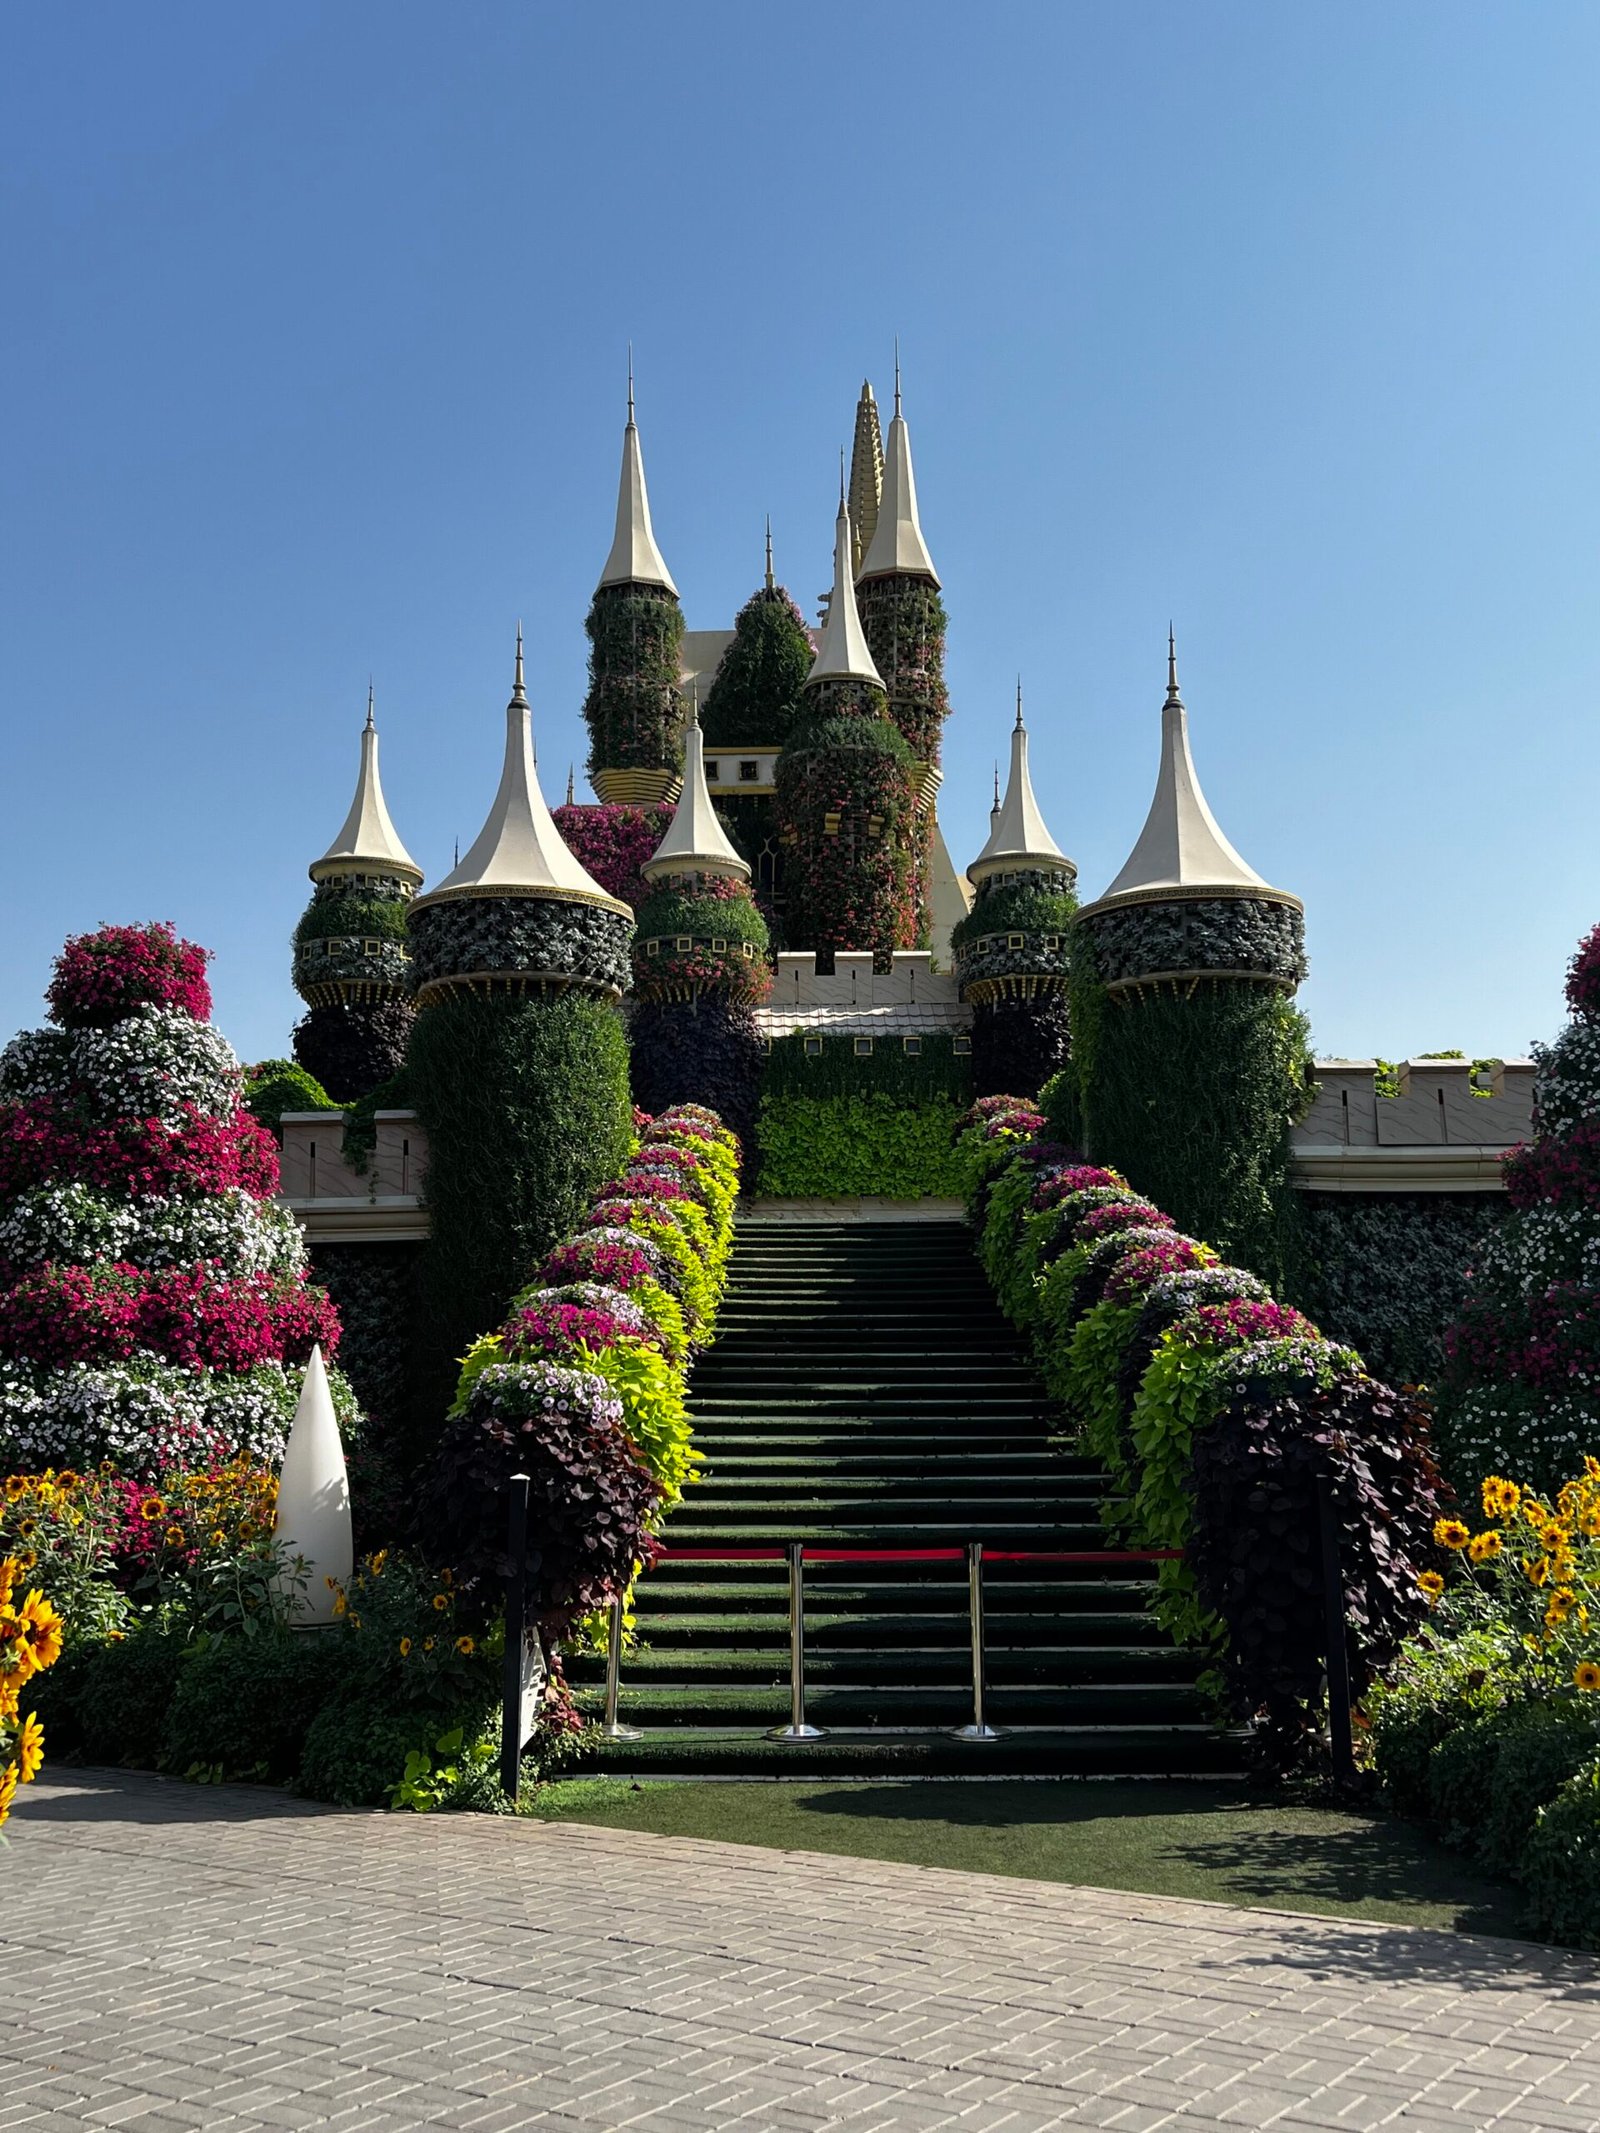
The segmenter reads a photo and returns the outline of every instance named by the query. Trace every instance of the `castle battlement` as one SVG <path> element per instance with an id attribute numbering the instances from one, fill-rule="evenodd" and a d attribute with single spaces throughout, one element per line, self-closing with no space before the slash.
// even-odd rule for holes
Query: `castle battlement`
<path id="1" fill-rule="evenodd" d="M 755 1012 L 761 1034 L 774 1039 L 794 1034 L 825 1034 L 897 1037 L 941 1034 L 965 1036 L 971 1028 L 972 1011 L 961 1002 L 954 973 L 933 970 L 931 951 L 896 951 L 889 972 L 874 971 L 871 953 L 836 952 L 831 973 L 819 972 L 815 953 L 785 952 L 777 956 L 771 999 Z"/>

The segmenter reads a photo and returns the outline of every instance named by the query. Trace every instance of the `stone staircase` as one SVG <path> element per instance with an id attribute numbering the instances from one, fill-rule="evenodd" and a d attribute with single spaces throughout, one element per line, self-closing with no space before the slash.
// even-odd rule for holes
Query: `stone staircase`
<path id="1" fill-rule="evenodd" d="M 1145 1611 L 1154 1573 L 1148 1564 L 990 1562 L 985 1566 L 987 1718 L 1003 1738 L 976 1746 L 949 1737 L 973 1715 L 967 1585 L 964 1563 L 806 1562 L 806 1715 L 827 1737 L 800 1746 L 765 1739 L 789 1717 L 787 1569 L 781 1562 L 666 1561 L 642 1577 L 636 1591 L 638 1649 L 624 1655 L 620 1717 L 644 1736 L 598 1749 L 592 1767 L 640 1771 L 1210 1773 L 1235 1767 L 1235 1750 L 1205 1717 L 1192 1656 L 1175 1647 Z M 1104 1477 L 1093 1463 L 1050 1448 L 1050 1403 L 976 1263 L 967 1226 L 955 1219 L 831 1222 L 752 1217 L 740 1222 L 717 1344 L 696 1366 L 690 1391 L 696 1441 L 707 1463 L 662 1535 L 669 1549 L 772 1548 L 798 1539 L 822 1549 L 881 1551 L 962 1548 L 973 1539 L 1000 1553 L 1101 1551 Z M 601 1711 L 603 1666 L 577 1657 L 568 1666 L 586 1712 Z"/>

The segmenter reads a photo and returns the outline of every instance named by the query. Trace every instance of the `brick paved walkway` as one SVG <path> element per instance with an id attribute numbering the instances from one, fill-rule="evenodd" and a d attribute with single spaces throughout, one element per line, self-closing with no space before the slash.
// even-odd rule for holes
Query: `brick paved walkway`
<path id="1" fill-rule="evenodd" d="M 1594 2133 L 1600 2122 L 1600 1962 L 1501 1942 L 566 1825 L 342 1814 L 259 1793 L 89 1772 L 34 1786 L 0 1866 L 0 2119 L 8 2133 L 84 2127 L 243 2129 L 621 2129 L 705 2133 L 728 2127 L 1029 2133 L 1046 2128 L 1514 2129 L 1514 2133 Z"/>

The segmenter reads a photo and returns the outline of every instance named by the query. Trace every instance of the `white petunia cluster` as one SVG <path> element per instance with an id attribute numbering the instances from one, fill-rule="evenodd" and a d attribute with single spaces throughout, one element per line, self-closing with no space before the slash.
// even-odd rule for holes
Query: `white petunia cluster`
<path id="1" fill-rule="evenodd" d="M 1513 1476 L 1527 1485 L 1552 1488 L 1582 1469 L 1583 1457 L 1600 1441 L 1600 1401 L 1549 1394 L 1519 1395 L 1502 1384 L 1473 1387 L 1453 1406 L 1448 1423 L 1453 1469 L 1472 1474 L 1498 1473 Z"/>
<path id="2" fill-rule="evenodd" d="M 148 1271 L 209 1261 L 220 1263 L 231 1277 L 260 1273 L 294 1277 L 306 1269 L 303 1235 L 292 1214 L 278 1202 L 262 1202 L 238 1188 L 200 1199 L 156 1198 L 134 1204 L 78 1183 L 54 1183 L 31 1189 L 0 1209 L 0 1260 L 25 1271 L 46 1265 L 122 1261 Z"/>
<path id="3" fill-rule="evenodd" d="M 232 1047 L 216 1029 L 182 1014 L 148 1006 L 105 1028 L 62 1030 L 48 1028 L 20 1033 L 0 1054 L 0 1099 L 31 1101 L 51 1097 L 82 1101 L 104 1117 L 155 1118 L 171 1128 L 183 1124 L 186 1105 L 219 1119 L 231 1116 L 242 1092 L 242 1072 Z"/>
<path id="4" fill-rule="evenodd" d="M 236 1376 L 186 1371 L 148 1358 L 123 1364 L 52 1367 L 0 1360 L 0 1472 L 31 1472 L 50 1466 L 90 1467 L 109 1459 L 129 1478 L 150 1479 L 177 1466 L 191 1471 L 241 1455 L 274 1466 L 281 1461 L 303 1378 L 303 1367 L 264 1363 Z M 360 1419 L 354 1396 L 341 1372 L 328 1372 L 336 1411 L 348 1445 Z"/>
<path id="5" fill-rule="evenodd" d="M 1474 1287 L 1500 1289 L 1528 1296 L 1543 1294 L 1553 1283 L 1570 1281 L 1600 1288 L 1600 1221 L 1592 1209 L 1539 1203 L 1516 1215 L 1484 1243 L 1474 1270 Z"/>
<path id="6" fill-rule="evenodd" d="M 1569 1132 L 1600 1110 L 1600 1021 L 1584 1018 L 1573 1019 L 1551 1045 L 1534 1044 L 1531 1052 L 1535 1062 L 1535 1120 L 1540 1134 L 1561 1135 Z"/>

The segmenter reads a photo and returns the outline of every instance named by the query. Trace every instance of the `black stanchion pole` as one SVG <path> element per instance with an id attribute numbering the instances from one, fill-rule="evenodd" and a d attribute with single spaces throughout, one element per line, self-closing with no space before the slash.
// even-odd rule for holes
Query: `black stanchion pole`
<path id="1" fill-rule="evenodd" d="M 523 1735 L 523 1682 L 527 1573 L 527 1532 L 530 1476 L 518 1472 L 509 1480 L 507 1536 L 509 1565 L 505 1591 L 505 1624 L 503 1674 L 503 1711 L 500 1774 L 501 1790 L 513 1801 L 518 1793 Z"/>
<path id="2" fill-rule="evenodd" d="M 1346 1635 L 1345 1604 L 1337 1519 L 1331 1487 L 1326 1477 L 1319 1477 L 1317 1487 L 1324 1594 L 1327 1696 L 1332 1768 L 1335 1783 L 1342 1788 L 1354 1788 L 1356 1776 L 1351 1716 L 1351 1688 Z"/>

